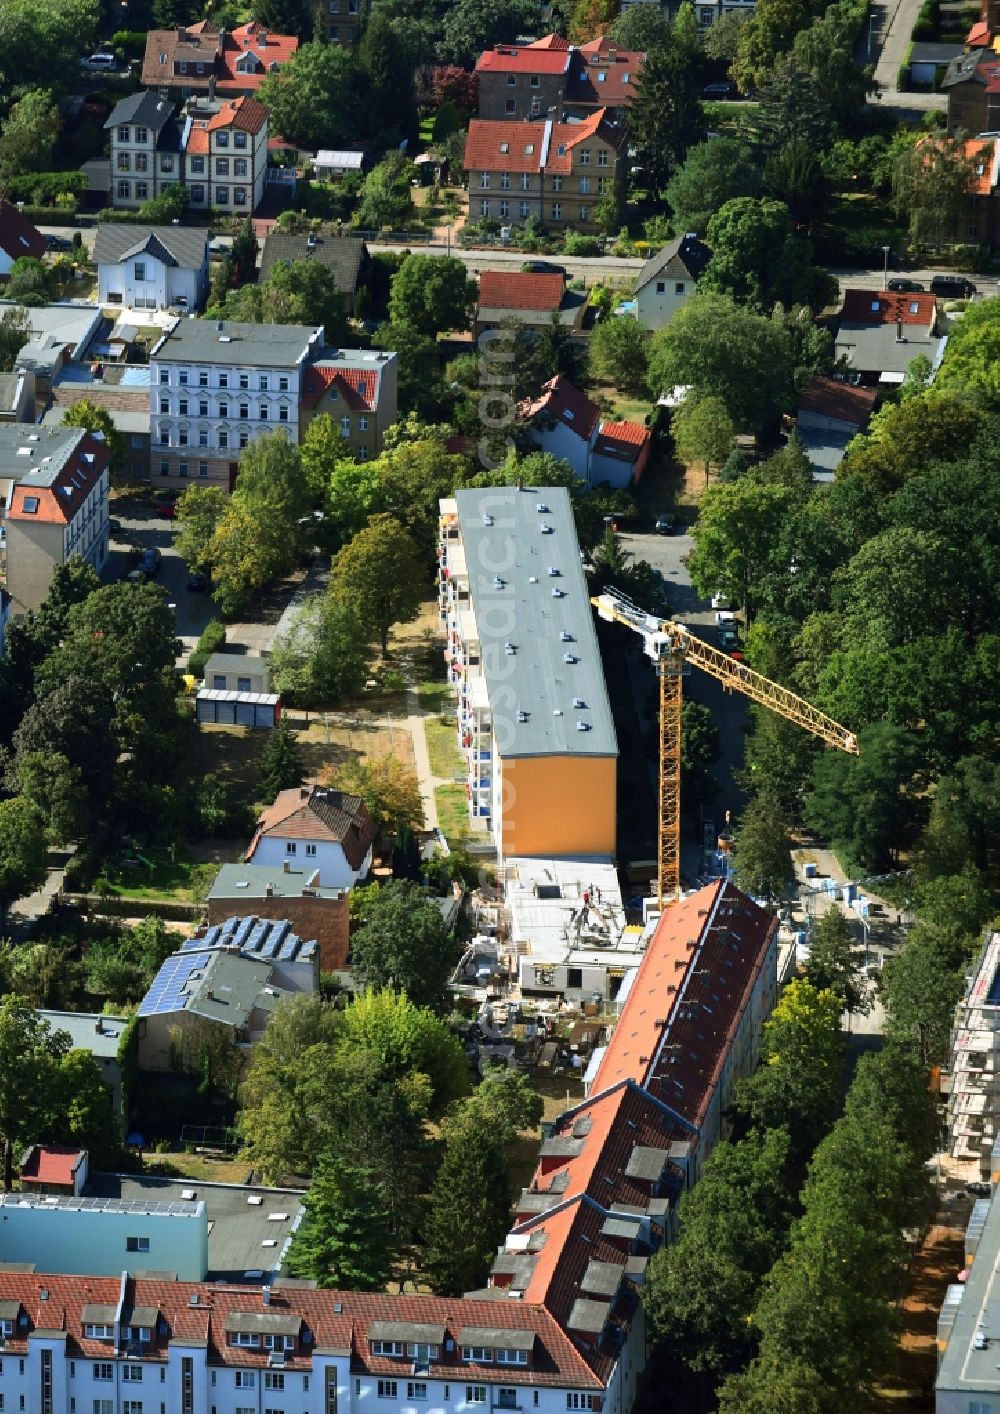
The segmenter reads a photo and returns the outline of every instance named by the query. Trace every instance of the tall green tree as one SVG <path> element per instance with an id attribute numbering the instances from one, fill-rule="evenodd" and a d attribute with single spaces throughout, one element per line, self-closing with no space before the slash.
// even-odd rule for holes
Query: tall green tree
<path id="1" fill-rule="evenodd" d="M 263 800 L 274 800 L 280 791 L 302 784 L 304 776 L 304 769 L 302 758 L 296 745 L 296 735 L 283 717 L 268 737 L 259 760 L 260 784 Z"/>
<path id="2" fill-rule="evenodd" d="M 769 79 L 761 89 L 756 124 L 759 139 L 767 152 L 779 151 L 788 143 L 790 134 L 794 134 L 794 141 L 806 143 L 815 150 L 827 145 L 833 124 L 827 95 L 811 72 L 788 55 L 778 61 Z M 749 43 L 751 26 L 747 25 L 744 36 Z M 792 0 L 792 7 L 797 9 L 796 0 Z"/>
<path id="3" fill-rule="evenodd" d="M 407 138 L 412 139 L 416 136 L 417 114 L 414 92 L 413 68 L 404 43 L 398 35 L 396 25 L 388 15 L 377 9 L 371 13 L 356 49 L 355 62 L 363 98 L 375 132 L 382 135 L 381 146 L 387 147 Z"/>
<path id="4" fill-rule="evenodd" d="M 603 318 L 596 326 L 590 338 L 588 353 L 591 371 L 597 377 L 612 383 L 618 390 L 640 395 L 645 389 L 647 368 L 648 336 L 636 320 L 624 316 Z"/>
<path id="5" fill-rule="evenodd" d="M 781 525 L 796 503 L 799 494 L 786 486 L 768 484 L 750 474 L 733 483 L 719 482 L 705 490 L 700 518 L 694 529 L 695 548 L 690 557 L 690 570 L 693 582 L 704 598 L 722 592 L 743 609 L 746 620 L 750 623 L 766 594 L 769 578 L 782 563 Z"/>
<path id="6" fill-rule="evenodd" d="M 763 1053 L 757 1070 L 737 1086 L 736 1107 L 760 1129 L 786 1128 L 791 1136 L 792 1152 L 800 1161 L 807 1158 L 830 1125 L 838 1108 L 838 1087 L 842 1058 L 840 1027 L 841 1001 L 831 990 L 819 991 L 807 982 L 798 980 L 789 984 L 764 1027 Z"/>
<path id="7" fill-rule="evenodd" d="M 45 881 L 47 870 L 47 850 L 44 815 L 31 800 L 22 796 L 0 801 L 0 930 L 5 929 L 10 905 L 20 898 L 30 894 Z"/>
<path id="8" fill-rule="evenodd" d="M 30 337 L 30 319 L 25 310 L 18 308 L 4 310 L 0 318 L 0 371 L 7 372 L 11 371 L 21 349 Z"/>
<path id="9" fill-rule="evenodd" d="M 738 884 L 749 893 L 773 905 L 782 897 L 794 878 L 791 855 L 792 843 L 788 822 L 778 801 L 766 795 L 757 795 L 747 805 L 734 834 L 732 849 L 733 868 Z"/>
<path id="10" fill-rule="evenodd" d="M 889 723 L 879 722 L 859 732 L 860 756 L 846 756 L 839 752 L 822 753 L 814 762 L 811 794 L 806 799 L 804 811 L 805 822 L 831 842 L 843 857 L 871 873 L 893 868 L 899 856 L 915 836 L 921 822 L 921 806 L 914 793 L 920 786 L 913 779 L 919 757 L 914 736 Z"/>
<path id="11" fill-rule="evenodd" d="M 710 393 L 699 396 L 689 395 L 675 412 L 670 426 L 677 456 L 686 463 L 701 462 L 707 479 L 713 467 L 719 469 L 731 451 L 736 435 L 736 428 L 724 401 L 716 395 Z"/>
<path id="12" fill-rule="evenodd" d="M 699 140 L 703 131 L 703 115 L 698 96 L 697 75 L 681 38 L 672 31 L 669 42 L 648 53 L 637 87 L 637 93 L 630 112 L 631 127 L 645 184 L 656 199 L 662 198 L 672 174 L 684 161 L 690 148 Z"/>
<path id="13" fill-rule="evenodd" d="M 7 178 L 31 171 L 46 171 L 52 168 L 52 152 L 62 124 L 51 92 L 43 88 L 30 88 L 15 103 L 0 127 L 0 175 Z"/>
<path id="14" fill-rule="evenodd" d="M 53 1107 L 59 1063 L 70 1049 L 70 1039 L 66 1032 L 52 1030 L 46 1020 L 24 999 L 9 995 L 0 1000 L 0 1070 L 5 1078 L 0 1090 L 0 1150 L 2 1154 L 4 1187 L 8 1192 L 12 1188 L 14 1155 L 35 1139 L 47 1109 Z M 3 827 L 3 812 L 10 801 L 0 805 L 0 831 Z"/>
<path id="15" fill-rule="evenodd" d="M 383 655 L 387 654 L 389 631 L 394 623 L 406 622 L 415 617 L 419 607 L 424 570 L 412 537 L 390 515 L 377 515 L 335 556 L 330 575 L 330 593 L 335 598 L 342 597 L 353 604 L 360 623 L 378 639 Z"/>
<path id="16" fill-rule="evenodd" d="M 333 1154 L 323 1159 L 306 1195 L 304 1218 L 293 1238 L 288 1258 L 291 1274 L 315 1281 L 322 1288 L 368 1291 L 384 1290 L 389 1278 L 394 1252 L 389 1208 L 381 1182 L 371 1169 L 345 1162 Z"/>
<path id="17" fill-rule="evenodd" d="M 350 965 L 353 977 L 364 987 L 370 989 L 386 988 L 405 993 L 416 1005 L 440 1008 L 444 1005 L 446 982 L 457 960 L 457 947 L 446 926 L 437 902 L 418 886 L 407 881 L 397 881 L 383 886 L 366 905 L 363 921 L 352 937 Z"/>
<path id="18" fill-rule="evenodd" d="M 897 213 L 908 222 L 911 238 L 915 241 L 938 243 L 954 239 L 976 180 L 975 158 L 966 153 L 964 140 L 941 134 L 928 137 L 915 146 L 904 149 L 898 155 L 893 172 L 893 196 Z"/>
<path id="19" fill-rule="evenodd" d="M 751 1134 L 736 1144 L 723 1141 L 712 1150 L 697 1184 L 682 1196 L 679 1206 L 680 1233 L 675 1243 L 664 1245 L 651 1259 L 643 1292 L 643 1304 L 656 1334 L 690 1369 L 720 1374 L 744 1360 L 752 1347 L 751 1319 L 762 1279 L 784 1247 L 791 1216 L 785 1171 L 789 1156 L 789 1139 L 784 1129 Z"/>
<path id="20" fill-rule="evenodd" d="M 844 1010 L 851 1012 L 871 1010 L 871 1001 L 860 975 L 863 952 L 847 918 L 837 907 L 831 907 L 816 920 L 810 939 L 809 959 L 805 969 L 807 979 L 816 989 L 833 991 L 841 1000 Z"/>
<path id="21" fill-rule="evenodd" d="M 471 66 L 483 51 L 499 44 L 510 43 L 533 24 L 537 18 L 530 0 L 471 0 L 456 0 L 446 11 L 440 47 L 440 57 L 448 63 Z"/>
<path id="22" fill-rule="evenodd" d="M 761 87 L 769 80 L 782 59 L 789 51 L 798 32 L 805 27 L 809 19 L 809 12 L 802 0 L 761 0 L 752 17 L 742 30 L 737 55 L 731 70 L 742 92 Z"/>
<path id="23" fill-rule="evenodd" d="M 405 257 L 392 282 L 389 304 L 390 322 L 396 326 L 406 326 L 427 338 L 449 330 L 467 329 L 476 296 L 475 282 L 469 279 L 464 262 L 457 258 L 410 254 Z"/>
<path id="24" fill-rule="evenodd" d="M 836 295 L 830 277 L 813 263 L 811 242 L 793 230 L 787 206 L 783 202 L 749 197 L 734 197 L 710 218 L 706 239 L 713 253 L 700 286 L 769 312 L 777 302 L 787 305 L 806 305 L 819 310 Z"/>
<path id="25" fill-rule="evenodd" d="M 666 189 L 666 197 L 673 210 L 675 228 L 704 235 L 711 219 L 727 202 L 739 197 L 759 197 L 762 185 L 760 172 L 747 145 L 732 138 L 717 136 L 692 146 L 683 162 L 674 173 Z"/>
<path id="26" fill-rule="evenodd" d="M 317 41 L 302 44 L 277 73 L 268 75 L 259 89 L 258 96 L 268 109 L 273 130 L 288 139 L 309 147 L 334 147 L 347 140 L 353 130 L 355 79 L 353 60 L 350 50 L 342 46 Z"/>

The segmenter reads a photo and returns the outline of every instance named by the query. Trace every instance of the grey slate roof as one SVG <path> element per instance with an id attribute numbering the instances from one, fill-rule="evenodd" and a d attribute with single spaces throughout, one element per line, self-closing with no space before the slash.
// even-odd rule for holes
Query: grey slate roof
<path id="1" fill-rule="evenodd" d="M 33 486 L 48 487 L 54 484 L 65 466 L 72 458 L 80 441 L 87 435 L 84 429 L 75 427 L 40 428 L 25 424 L 0 424 L 0 479 L 19 481 L 30 472 Z"/>
<path id="2" fill-rule="evenodd" d="M 261 262 L 261 280 L 266 279 L 276 263 L 312 259 L 333 272 L 337 291 L 351 293 L 356 289 L 361 266 L 367 256 L 365 242 L 356 238 L 326 236 L 317 238 L 314 246 L 309 245 L 307 236 L 274 232 L 265 239 Z"/>
<path id="3" fill-rule="evenodd" d="M 299 898 L 304 887 L 310 887 L 321 898 L 339 898 L 345 891 L 339 888 L 308 883 L 317 871 L 313 868 L 290 867 L 287 871 L 280 866 L 273 867 L 249 863 L 228 863 L 222 865 L 209 893 L 209 899 L 257 899 L 266 897 L 269 886 L 274 897 Z"/>
<path id="4" fill-rule="evenodd" d="M 208 233 L 204 230 L 181 226 L 173 227 L 136 226 L 124 223 L 101 223 L 97 229 L 93 258 L 94 264 L 115 264 L 147 253 L 166 264 L 183 268 L 199 269 L 207 258 Z"/>
<path id="5" fill-rule="evenodd" d="M 458 490 L 456 498 L 472 600 L 480 639 L 483 670 L 493 710 L 494 731 L 503 757 L 558 755 L 617 756 L 617 745 L 569 495 L 566 487 L 508 488 Z"/>
<path id="6" fill-rule="evenodd" d="M 121 100 L 112 111 L 104 126 L 107 131 L 120 125 L 135 124 L 146 127 L 158 132 L 174 114 L 174 105 L 150 90 L 143 90 L 132 94 Z"/>
<path id="7" fill-rule="evenodd" d="M 151 360 L 169 360 L 203 364 L 248 365 L 291 368 L 305 362 L 307 355 L 322 348 L 322 327 L 279 324 L 262 324 L 182 318 L 176 326 L 151 352 Z"/>
<path id="8" fill-rule="evenodd" d="M 963 45 L 954 43 L 916 42 L 911 45 L 910 63 L 933 63 L 939 65 L 948 65 L 963 52 Z"/>
<path id="9" fill-rule="evenodd" d="M 635 288 L 637 292 L 655 279 L 660 277 L 698 280 L 710 261 L 711 253 L 708 247 L 696 237 L 692 238 L 686 234 L 676 238 L 647 260 L 639 274 Z"/>

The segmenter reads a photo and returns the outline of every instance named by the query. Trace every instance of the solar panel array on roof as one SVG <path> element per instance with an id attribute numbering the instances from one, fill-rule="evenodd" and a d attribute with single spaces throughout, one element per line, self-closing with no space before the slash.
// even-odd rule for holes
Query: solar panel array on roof
<path id="1" fill-rule="evenodd" d="M 182 1009 L 185 992 L 191 982 L 207 964 L 211 954 L 203 950 L 195 951 L 183 951 L 166 959 L 138 1009 L 138 1015 L 147 1016 L 167 1013 Z"/>
<path id="2" fill-rule="evenodd" d="M 260 959 L 278 960 L 284 962 L 311 960 L 316 952 L 316 940 L 303 941 L 292 931 L 290 921 L 235 915 L 226 919 L 223 923 L 210 927 L 204 935 L 186 940 L 180 951 L 186 954 L 222 948 L 240 950 L 244 955 Z"/>

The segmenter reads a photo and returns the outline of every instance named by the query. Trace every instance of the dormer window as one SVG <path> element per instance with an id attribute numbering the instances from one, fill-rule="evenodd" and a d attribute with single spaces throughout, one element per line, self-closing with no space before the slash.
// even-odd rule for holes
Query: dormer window
<path id="1" fill-rule="evenodd" d="M 528 1350 L 521 1349 L 497 1348 L 494 1353 L 496 1364 L 510 1364 L 528 1366 Z"/>
<path id="2" fill-rule="evenodd" d="M 400 1341 L 372 1340 L 371 1345 L 372 1354 L 392 1358 L 402 1358 L 406 1352 L 405 1342 Z"/>
<path id="3" fill-rule="evenodd" d="M 407 1355 L 415 1361 L 426 1363 L 437 1361 L 440 1355 L 440 1347 L 436 1344 L 415 1342 L 407 1344 Z"/>
<path id="4" fill-rule="evenodd" d="M 470 1363 L 481 1364 L 488 1364 L 493 1362 L 493 1349 L 489 1347 L 466 1345 L 462 1345 L 462 1359 Z"/>
<path id="5" fill-rule="evenodd" d="M 114 1328 L 112 1324 L 96 1323 L 91 1322 L 84 1325 L 84 1334 L 87 1339 L 102 1340 L 110 1340 L 113 1338 Z"/>
<path id="6" fill-rule="evenodd" d="M 230 1333 L 230 1344 L 237 1346 L 258 1349 L 260 1348 L 260 1336 L 257 1332 L 241 1331 L 234 1331 Z"/>
<path id="7" fill-rule="evenodd" d="M 500 153 L 505 155 L 509 153 L 509 142 L 501 142 L 499 149 Z"/>

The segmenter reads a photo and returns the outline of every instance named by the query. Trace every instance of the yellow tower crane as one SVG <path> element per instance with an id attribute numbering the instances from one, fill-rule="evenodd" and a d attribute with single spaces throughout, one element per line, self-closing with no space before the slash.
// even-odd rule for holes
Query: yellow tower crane
<path id="1" fill-rule="evenodd" d="M 860 752 L 856 736 L 800 697 L 695 636 L 684 625 L 647 614 L 618 591 L 609 590 L 591 600 L 602 620 L 622 624 L 642 636 L 645 653 L 653 660 L 660 683 L 660 741 L 657 898 L 661 910 L 665 901 L 673 901 L 680 895 L 680 799 L 682 676 L 686 663 L 695 664 L 725 685 L 820 737 L 827 744 L 853 754 Z"/>

